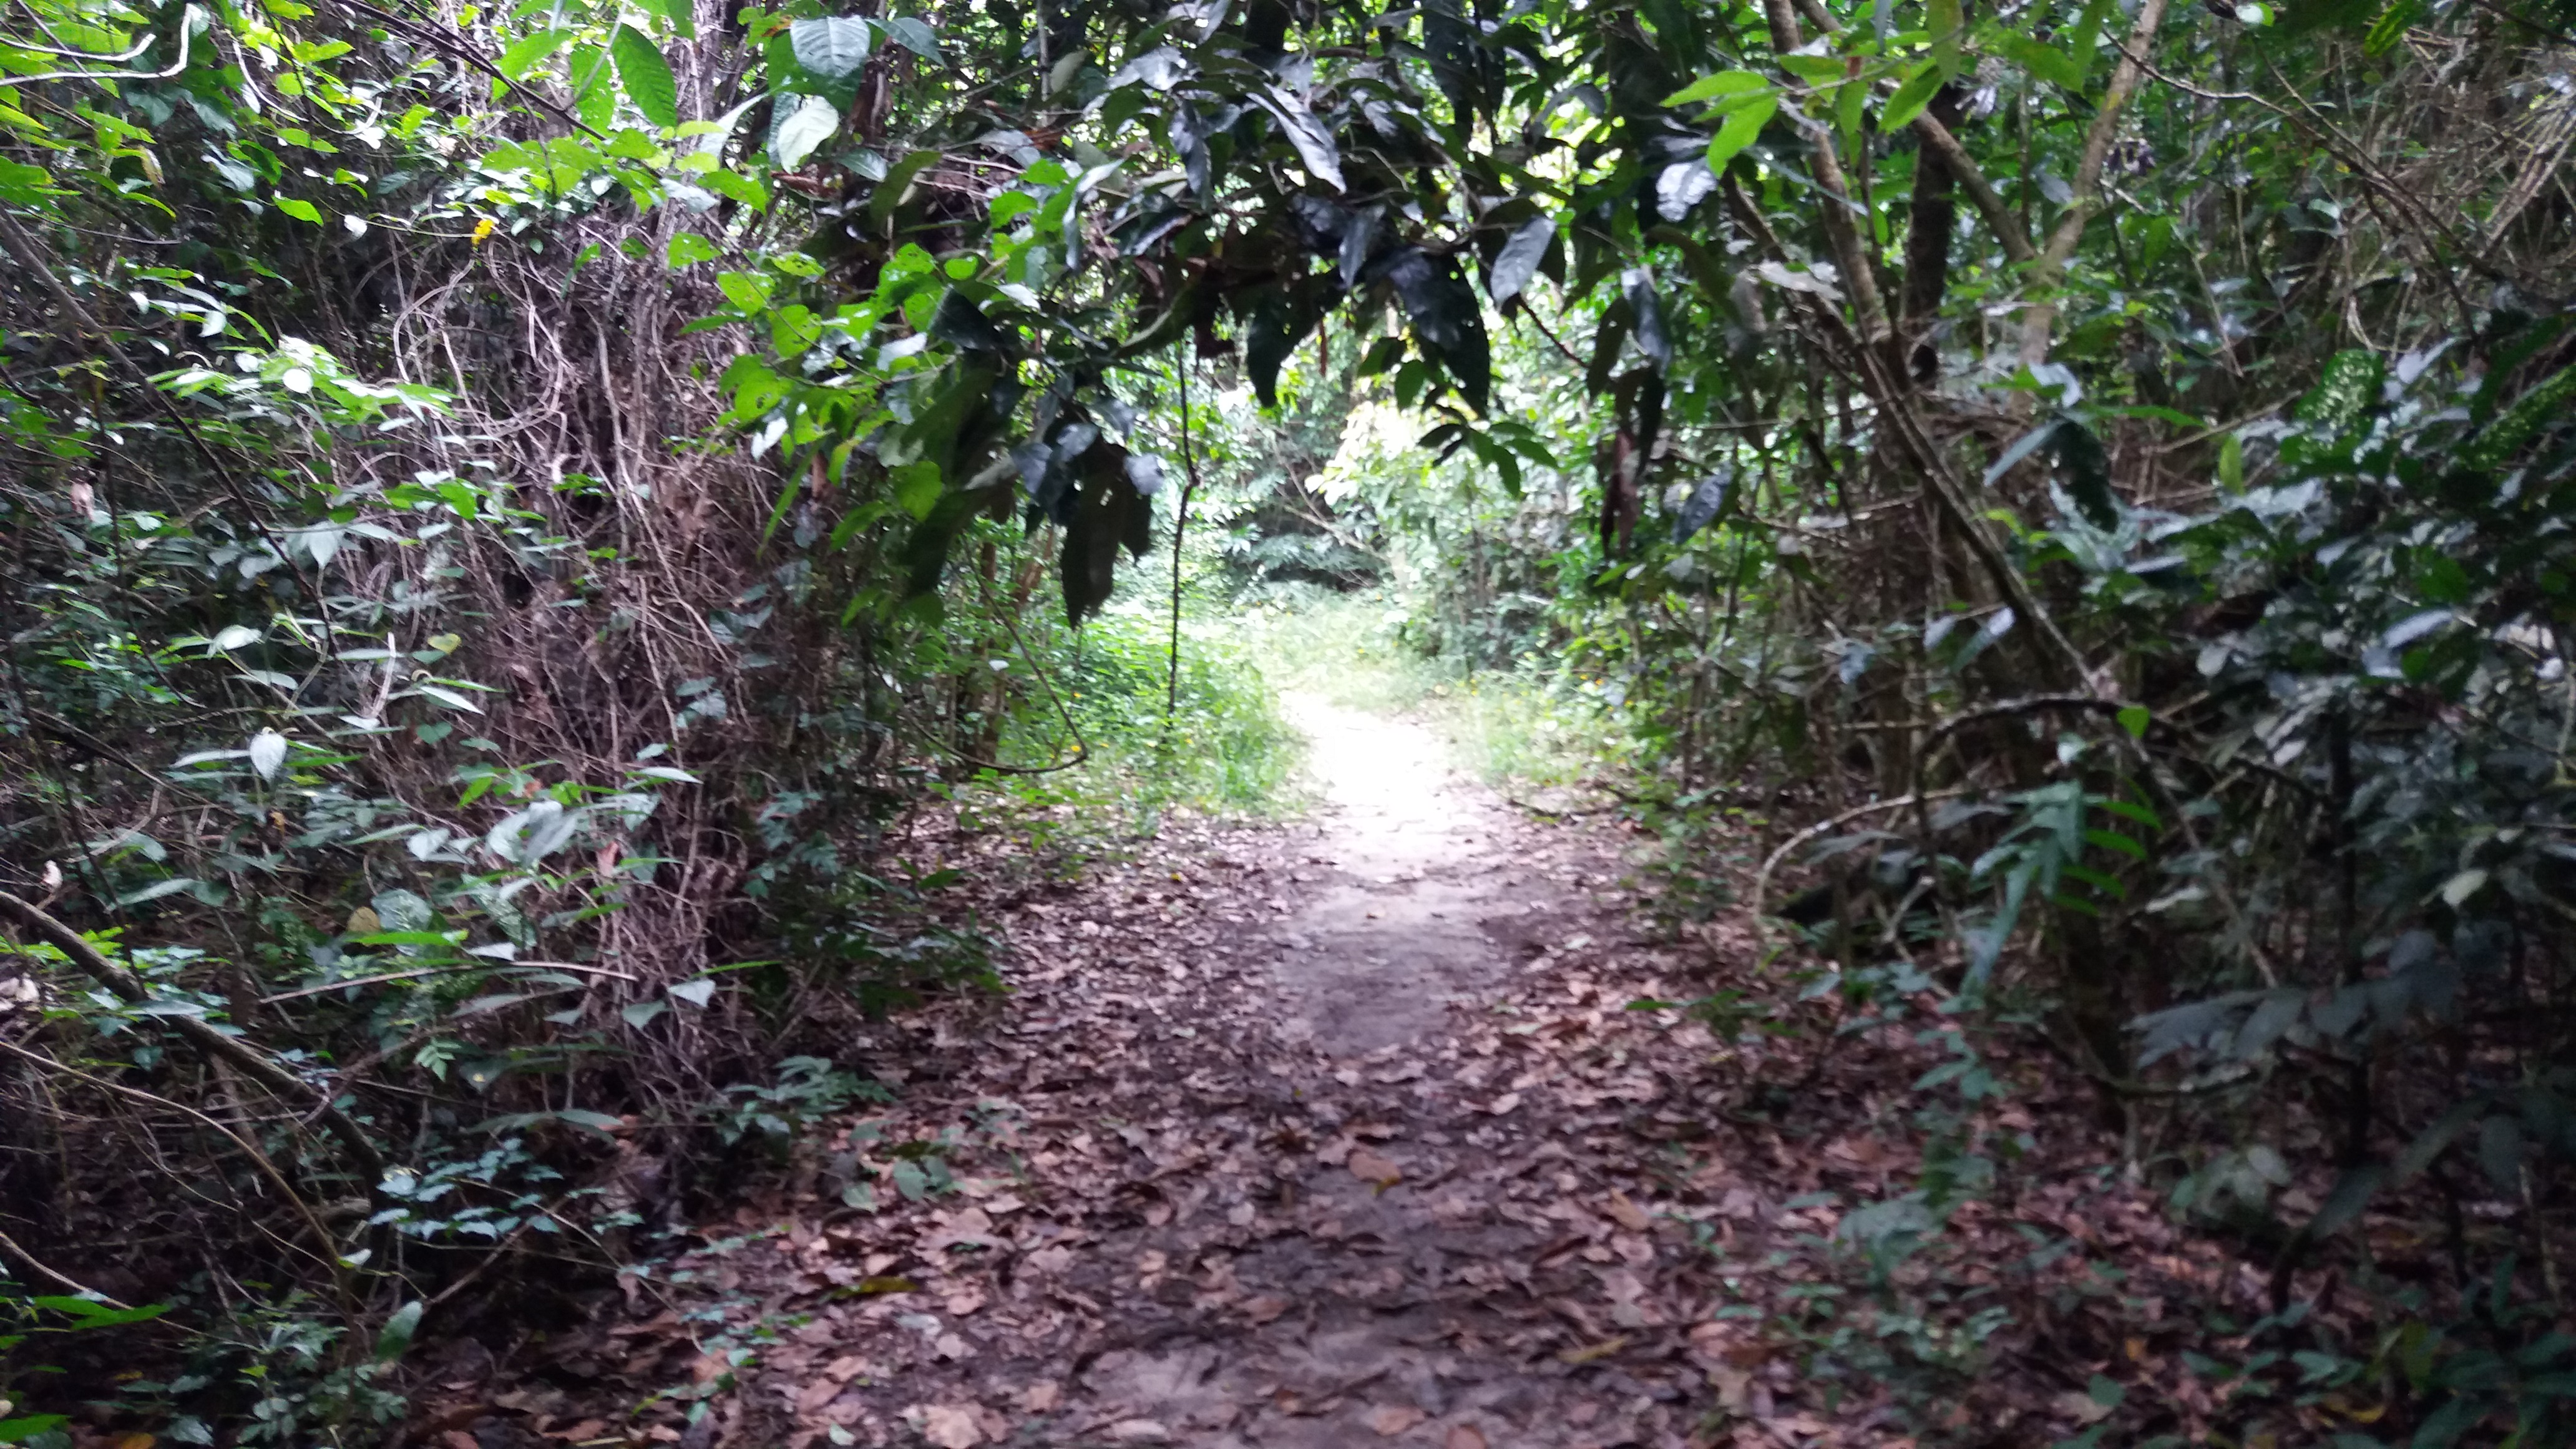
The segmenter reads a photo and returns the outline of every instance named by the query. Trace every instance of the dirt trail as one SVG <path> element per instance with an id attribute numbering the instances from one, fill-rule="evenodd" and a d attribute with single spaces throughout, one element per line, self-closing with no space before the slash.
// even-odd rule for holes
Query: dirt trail
<path id="1" fill-rule="evenodd" d="M 1174 819 L 1133 857 L 1068 882 L 1033 883 L 1025 838 L 928 822 L 916 862 L 962 867 L 977 915 L 1007 943 L 1008 995 L 951 997 L 849 1039 L 834 1055 L 901 1087 L 893 1102 L 801 1139 L 790 1173 L 747 1183 L 729 1221 L 701 1221 L 588 1323 L 488 1349 L 462 1338 L 441 1350 L 409 1441 L 445 1449 L 820 1449 L 826 1445 L 1180 1445 L 1264 1449 L 1387 1444 L 1445 1449 L 1895 1449 L 1903 1414 L 1985 1443 L 2053 1444 L 2102 1418 L 2093 1375 L 2128 1363 L 2167 1422 L 2188 1427 L 2215 1411 L 2162 1305 L 2264 1284 L 2216 1249 L 2179 1242 L 2152 1193 L 2103 1179 L 2081 1084 L 2014 1066 L 2023 1084 L 1987 1125 L 2069 1164 L 1998 1211 L 1976 1201 L 1904 1271 L 1984 1326 L 1945 1340 L 1854 1290 L 1842 1212 L 1898 1195 L 1923 1167 L 1903 1124 L 1903 1087 L 1946 1059 L 1941 1036 L 1903 1023 L 1855 1033 L 1823 1002 L 1790 1031 L 1711 1032 L 1652 1000 L 1777 996 L 1743 921 L 1721 916 L 1675 946 L 1623 886 L 1632 839 L 1606 821 L 1534 823 L 1449 769 L 1427 731 L 1298 699 L 1325 805 L 1295 825 L 1226 828 Z M 1870 1386 L 1817 1347 L 1896 1333 L 1979 1347 L 1974 1379 L 1930 1365 L 1909 1391 Z M 2093 1278 L 2099 1251 L 2142 1296 L 2116 1301 Z"/>
<path id="2" fill-rule="evenodd" d="M 850 1044 L 902 1091 L 896 1104 L 821 1143 L 789 1184 L 698 1233 L 677 1286 L 631 1292 L 629 1319 L 547 1347 L 562 1396 L 523 1395 L 517 1408 L 559 1438 L 606 1389 L 694 1382 L 710 1407 L 684 1447 L 1173 1443 L 1225 1449 L 1306 1449 L 1380 1443 L 1460 1449 L 1677 1449 L 1719 1398 L 1741 1407 L 1749 1377 L 1711 1356 L 1712 1255 L 1692 1240 L 1770 1216 L 1773 1199 L 1706 1172 L 1680 1143 L 1707 1114 L 1676 1094 L 1714 1044 L 1701 1027 L 1626 1008 L 1637 996 L 1688 996 L 1678 951 L 1645 940 L 1611 830 L 1533 823 L 1451 768 L 1426 728 L 1294 699 L 1325 804 L 1295 825 L 1230 828 L 1170 824 L 1142 858 L 997 907 L 1011 950 L 1009 997 L 944 1002 Z M 940 847 L 952 862 L 1016 848 L 990 837 Z M 649 1437 L 676 1438 L 680 1399 L 648 1411 Z"/>
<path id="3" fill-rule="evenodd" d="M 1327 1069 L 1293 1094 L 1313 1136 L 1329 1142 L 1305 1163 L 1273 1169 L 1274 1231 L 1225 1255 L 1224 1275 L 1268 1323 L 1171 1326 L 1169 1341 L 1103 1352 L 1077 1380 L 1084 1405 L 1142 1440 L 1159 1427 L 1177 1439 L 1216 1446 L 1335 1446 L 1371 1439 L 1539 1444 L 1607 1444 L 1633 1439 L 1632 1428 L 1599 1423 L 1604 1404 L 1588 1394 L 1569 1395 L 1564 1364 L 1538 1371 L 1506 1346 L 1533 1315 L 1508 1271 L 1546 1253 L 1551 1226 L 1506 1220 L 1483 1198 L 1500 1134 L 1430 1068 L 1457 1051 L 1451 1014 L 1472 1015 L 1514 971 L 1514 950 L 1576 894 L 1528 851 L 1527 829 L 1493 796 L 1449 767 L 1442 744 L 1419 724 L 1360 715 L 1307 695 L 1286 702 L 1311 744 L 1310 769 L 1326 801 L 1304 858 L 1332 874 L 1266 937 L 1280 1013 L 1272 1033 L 1282 1045 L 1314 1048 Z M 1139 1252 L 1193 1251 L 1187 1232 L 1139 1235 Z M 1624 1408 L 1654 1414 L 1651 1394 Z"/>
<path id="4" fill-rule="evenodd" d="M 1287 697 L 1288 715 L 1310 742 L 1309 770 L 1326 802 L 1312 856 L 1338 873 L 1274 933 L 1283 1040 L 1306 1038 L 1333 1056 L 1359 1055 L 1414 1040 L 1441 1029 L 1452 1003 L 1469 1003 L 1509 971 L 1492 928 L 1552 905 L 1563 887 L 1515 870 L 1509 847 L 1517 822 L 1491 793 L 1454 771 L 1439 740 L 1418 724 L 1355 713 L 1308 694 Z"/>

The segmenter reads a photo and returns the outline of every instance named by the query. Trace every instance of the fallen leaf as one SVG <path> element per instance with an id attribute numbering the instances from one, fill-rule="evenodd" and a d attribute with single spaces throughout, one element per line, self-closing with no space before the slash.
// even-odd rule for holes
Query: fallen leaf
<path id="1" fill-rule="evenodd" d="M 934 1355 L 939 1359 L 952 1361 L 966 1359 L 970 1351 L 964 1340 L 954 1332 L 939 1335 L 933 1346 Z"/>
<path id="2" fill-rule="evenodd" d="M 1401 1180 L 1402 1172 L 1401 1165 L 1386 1155 L 1371 1148 L 1362 1147 L 1352 1150 L 1347 1161 L 1348 1170 L 1361 1181 L 1368 1182 L 1383 1190 Z"/>
<path id="3" fill-rule="evenodd" d="M 1423 1421 L 1428 1416 L 1421 1409 L 1408 1405 L 1385 1405 L 1371 1411 L 1366 1420 L 1372 1430 L 1382 1437 L 1393 1437 L 1407 1431 Z"/>
<path id="4" fill-rule="evenodd" d="M 1606 1214 L 1630 1232 L 1643 1233 L 1651 1227 L 1651 1219 L 1645 1211 L 1622 1193 L 1614 1191 L 1610 1196 Z"/>
<path id="5" fill-rule="evenodd" d="M 953 1317 L 964 1317 L 972 1315 L 984 1306 L 986 1300 L 982 1294 L 972 1289 L 966 1289 L 950 1295 L 943 1302 L 944 1310 Z"/>
<path id="6" fill-rule="evenodd" d="M 1030 1413 L 1043 1413 L 1055 1409 L 1060 1396 L 1060 1386 L 1055 1381 L 1047 1380 L 1030 1385 L 1021 1392 L 1020 1401 L 1023 1410 Z"/>
<path id="7" fill-rule="evenodd" d="M 921 1431 L 924 1439 L 938 1449 L 971 1449 L 986 1442 L 983 1431 L 972 1409 L 935 1406 L 925 1410 Z"/>
<path id="8" fill-rule="evenodd" d="M 1280 1317 L 1290 1305 L 1287 1299 L 1272 1295 L 1262 1295 L 1246 1301 L 1243 1306 L 1247 1319 L 1255 1326 L 1264 1325 Z"/>
<path id="9" fill-rule="evenodd" d="M 1557 1356 L 1561 1362 L 1575 1366 L 1595 1361 L 1616 1354 L 1630 1342 L 1628 1335 L 1618 1335 L 1588 1346 L 1561 1351 Z"/>
<path id="10" fill-rule="evenodd" d="M 1488 1449 L 1488 1442 L 1483 1434 L 1473 1426 L 1461 1424 L 1451 1427 L 1444 1440 L 1444 1449 Z"/>
<path id="11" fill-rule="evenodd" d="M 1131 1419 L 1117 1422 L 1109 1427 L 1108 1436 L 1114 1442 L 1133 1443 L 1165 1440 L 1169 1439 L 1169 1430 L 1160 1422 L 1144 1419 Z"/>
<path id="12" fill-rule="evenodd" d="M 805 1385 L 796 1398 L 797 1413 L 810 1416 L 819 1412 L 842 1392 L 841 1384 L 826 1377 L 816 1379 Z"/>
<path id="13" fill-rule="evenodd" d="M 2053 1401 L 2052 1407 L 2082 1424 L 2091 1425 L 2109 1416 L 2113 1406 L 2103 1404 L 2085 1392 L 2070 1391 L 2061 1394 Z"/>
<path id="14" fill-rule="evenodd" d="M 896 1293 L 906 1293 L 919 1291 L 920 1285 L 912 1279 L 898 1276 L 872 1276 L 861 1279 L 855 1286 L 855 1290 L 862 1295 L 874 1295 Z"/>
<path id="15" fill-rule="evenodd" d="M 1508 1115 L 1520 1105 L 1523 1096 L 1517 1092 L 1508 1092 L 1492 1100 L 1484 1110 L 1490 1115 L 1498 1117 Z M 1474 1433 L 1473 1429 L 1465 1432 Z"/>

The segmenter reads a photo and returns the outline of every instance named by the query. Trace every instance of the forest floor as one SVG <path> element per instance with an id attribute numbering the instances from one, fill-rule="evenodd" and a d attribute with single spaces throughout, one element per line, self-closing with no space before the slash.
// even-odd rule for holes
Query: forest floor
<path id="1" fill-rule="evenodd" d="M 2224 1264 L 2179 1256 L 2148 1199 L 2095 1178 L 2077 1178 L 1981 1221 L 1938 1267 L 1919 1257 L 1900 1271 L 1957 1284 L 1955 1311 L 1867 1309 L 1834 1231 L 1849 1207 L 1902 1192 L 1919 1167 L 1902 1114 L 1906 1083 L 1944 1057 L 1909 1031 L 1726 1042 L 1664 1002 L 1706 997 L 1758 954 L 1740 920 L 1676 930 L 1651 915 L 1629 858 L 1643 840 L 1601 817 L 1532 818 L 1453 770 L 1428 729 L 1293 697 L 1321 805 L 1290 824 L 1171 824 L 1134 859 L 987 904 L 1010 948 L 1007 995 L 944 1001 L 895 1018 L 852 1049 L 900 1090 L 897 1103 L 830 1130 L 785 1181 L 749 1191 L 729 1223 L 699 1224 L 675 1270 L 626 1280 L 625 1314 L 455 1372 L 423 1438 L 459 1449 L 515 1444 L 876 1445 L 1534 1446 L 1894 1444 L 1924 1419 L 1986 1442 L 2047 1444 L 2103 1417 L 2101 1381 L 2169 1377 L 2148 1272 L 2112 1288 L 2086 1266 L 2096 1249 L 2210 1286 Z M 1916 1399 L 1821 1365 L 1866 1359 L 1876 1337 L 1910 1333 Z M 2003 1109 L 2005 1130 L 2049 1107 L 2046 1088 Z M 1979 1298 L 2012 1310 L 1959 1337 Z"/>

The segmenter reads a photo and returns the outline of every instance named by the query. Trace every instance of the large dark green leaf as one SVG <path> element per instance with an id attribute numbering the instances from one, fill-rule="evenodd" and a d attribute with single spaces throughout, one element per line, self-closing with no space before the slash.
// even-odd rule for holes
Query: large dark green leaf
<path id="1" fill-rule="evenodd" d="M 1556 226 L 1552 218 L 1542 216 L 1524 223 L 1512 232 L 1499 251 L 1487 273 L 1488 293 L 1498 305 L 1517 297 L 1538 273 L 1556 236 Z"/>
<path id="2" fill-rule="evenodd" d="M 1622 278 L 1622 293 L 1631 310 L 1635 338 L 1639 346 L 1659 368 L 1669 367 L 1673 359 L 1672 344 L 1665 330 L 1662 309 L 1654 286 L 1652 272 L 1643 267 L 1626 270 Z"/>
<path id="3" fill-rule="evenodd" d="M 1338 193 L 1345 189 L 1339 156 L 1330 134 L 1305 106 L 1292 95 L 1283 91 L 1264 91 L 1253 93 L 1250 100 L 1275 118 L 1294 148 L 1308 173 Z"/>
<path id="4" fill-rule="evenodd" d="M 1673 542 L 1677 544 L 1686 540 L 1714 521 L 1724 512 L 1731 497 L 1734 483 L 1734 471 L 1730 468 L 1722 468 L 1699 481 L 1673 518 Z"/>
<path id="5" fill-rule="evenodd" d="M 1012 336 L 989 319 L 977 305 L 960 291 L 952 289 L 942 297 L 928 329 L 932 338 L 964 349 L 997 353 L 1010 350 L 1014 344 Z"/>
<path id="6" fill-rule="evenodd" d="M 1090 449 L 1081 460 L 1079 485 L 1065 529 L 1060 564 L 1060 577 L 1068 622 L 1078 624 L 1099 610 L 1112 594 L 1117 556 L 1122 547 L 1139 558 L 1151 547 L 1152 503 L 1136 489 L 1127 469 L 1127 450 L 1105 442 Z"/>
<path id="7" fill-rule="evenodd" d="M 1418 248 L 1408 248 L 1392 260 L 1386 273 L 1405 309 L 1414 334 L 1426 352 L 1438 358 L 1479 413 L 1486 409 L 1490 390 L 1490 353 L 1479 300 L 1453 258 L 1432 256 Z"/>

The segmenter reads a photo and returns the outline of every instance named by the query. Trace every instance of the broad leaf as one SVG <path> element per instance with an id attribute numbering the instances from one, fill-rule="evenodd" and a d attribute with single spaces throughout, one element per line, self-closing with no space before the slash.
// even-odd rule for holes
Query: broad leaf
<path id="1" fill-rule="evenodd" d="M 1777 94 L 1766 92 L 1745 103 L 1727 116 L 1710 144 L 1706 160 L 1711 172 L 1722 177 L 1728 164 L 1757 139 L 1778 108 Z"/>
<path id="2" fill-rule="evenodd" d="M 798 66 L 823 79 L 839 80 L 855 73 L 865 63 L 875 44 L 876 31 L 869 21 L 855 17 L 794 20 L 789 31 L 791 52 Z"/>
<path id="3" fill-rule="evenodd" d="M 495 63 L 495 67 L 507 80 L 515 82 L 524 78 L 531 68 L 571 42 L 576 33 L 569 29 L 550 29 L 526 36 L 505 49 Z"/>
<path id="4" fill-rule="evenodd" d="M 1727 96 L 1741 95 L 1768 89 L 1769 83 L 1762 75 L 1749 70 L 1736 70 L 1706 76 L 1665 97 L 1661 103 L 1668 107 L 1679 107 Z"/>
<path id="5" fill-rule="evenodd" d="M 781 116 L 773 128 L 769 147 L 773 160 L 782 171 L 798 170 L 810 155 L 840 127 L 839 109 L 828 99 L 811 95 L 794 97 L 794 105 L 788 106 L 786 97 L 780 97 Z"/>
<path id="6" fill-rule="evenodd" d="M 1275 118 L 1295 149 L 1308 173 L 1337 192 L 1345 189 L 1339 157 L 1329 133 L 1303 105 L 1285 91 L 1256 92 L 1251 99 Z"/>
<path id="7" fill-rule="evenodd" d="M 658 47 L 631 25 L 619 24 L 609 46 L 621 84 L 630 102 L 654 125 L 666 128 L 678 125 L 677 89 L 674 77 Z"/>
<path id="8" fill-rule="evenodd" d="M 1908 126 L 1922 113 L 1937 94 L 1945 79 L 1938 65 L 1926 65 L 1918 68 L 1890 99 L 1879 120 L 1879 129 L 1884 133 L 1892 133 Z"/>
<path id="9" fill-rule="evenodd" d="M 1556 234 L 1556 224 L 1552 218 L 1542 216 L 1523 223 L 1505 242 L 1487 271 L 1488 293 L 1498 306 L 1521 294 L 1540 269 Z"/>

